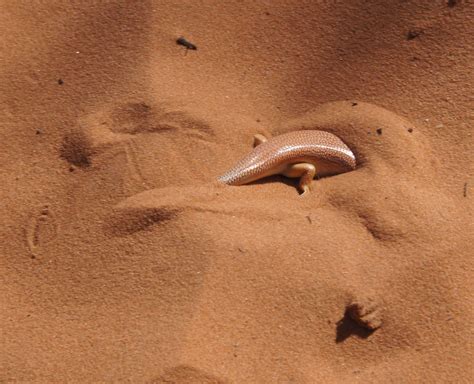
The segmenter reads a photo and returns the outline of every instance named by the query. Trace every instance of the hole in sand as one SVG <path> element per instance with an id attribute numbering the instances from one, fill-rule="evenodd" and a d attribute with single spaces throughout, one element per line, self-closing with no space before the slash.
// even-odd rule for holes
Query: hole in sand
<path id="1" fill-rule="evenodd" d="M 91 165 L 90 158 L 92 154 L 92 144 L 90 140 L 84 132 L 79 130 L 74 130 L 65 136 L 62 146 L 60 150 L 60 156 L 67 161 L 72 164 L 79 167 L 87 167 Z"/>
<path id="2" fill-rule="evenodd" d="M 336 331 L 336 340 L 335 338 L 336 343 L 340 343 L 344 341 L 351 336 L 356 336 L 360 338 L 365 339 L 369 337 L 375 330 L 370 330 L 360 325 L 354 320 L 350 316 L 349 310 L 346 311 L 342 319 L 337 322 Z"/>

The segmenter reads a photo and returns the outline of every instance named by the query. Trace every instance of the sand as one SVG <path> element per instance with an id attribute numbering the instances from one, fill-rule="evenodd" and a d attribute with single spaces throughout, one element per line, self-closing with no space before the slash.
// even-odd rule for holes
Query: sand
<path id="1" fill-rule="evenodd" d="M 410 1 L 269 1 L 231 2 L 197 1 L 97 1 L 2 2 L 0 16 L 0 213 L 2 219 L 0 233 L 0 382 L 64 383 L 130 382 L 137 383 L 469 383 L 473 376 L 473 211 L 474 191 L 473 132 L 474 4 L 468 0 Z M 299 129 L 319 129 L 335 133 L 354 151 L 359 165 L 355 171 L 314 181 L 311 195 L 299 197 L 296 180 L 277 176 L 245 186 L 232 187 L 219 184 L 215 179 L 251 149 L 254 133 L 274 135 Z M 175 43 L 179 36 L 196 45 L 195 51 Z"/>

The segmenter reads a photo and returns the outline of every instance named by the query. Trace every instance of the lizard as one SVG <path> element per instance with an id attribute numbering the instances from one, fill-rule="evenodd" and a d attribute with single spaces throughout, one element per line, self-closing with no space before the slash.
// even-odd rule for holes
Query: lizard
<path id="1" fill-rule="evenodd" d="M 356 160 L 355 156 L 348 146 L 337 136 L 329 132 L 317 130 L 299 130 L 268 138 L 261 134 L 254 135 L 254 149 L 234 166 L 218 178 L 220 182 L 230 185 L 239 185 L 246 184 L 271 175 L 281 174 L 291 178 L 300 178 L 299 188 L 303 196 L 310 191 L 312 181 L 316 175 L 321 176 L 326 176 L 338 174 L 354 170 L 356 166 Z"/>

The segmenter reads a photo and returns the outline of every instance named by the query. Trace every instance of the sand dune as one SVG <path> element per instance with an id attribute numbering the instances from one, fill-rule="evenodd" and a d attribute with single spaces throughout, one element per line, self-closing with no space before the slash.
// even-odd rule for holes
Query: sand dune
<path id="1" fill-rule="evenodd" d="M 32 4 L 4 1 L 0 15 L 0 136 L 1 214 L 0 271 L 0 382 L 276 383 L 469 383 L 473 376 L 473 227 L 472 94 L 474 6 L 468 1 L 351 1 L 163 2 L 51 2 Z M 300 197 L 296 179 L 274 176 L 244 186 L 226 186 L 216 179 L 252 149 L 253 136 L 259 132 L 269 137 L 301 129 L 329 131 L 342 139 L 357 156 L 355 171 L 315 180 L 310 194 Z M 179 36 L 196 45 L 196 51 L 175 43 Z"/>

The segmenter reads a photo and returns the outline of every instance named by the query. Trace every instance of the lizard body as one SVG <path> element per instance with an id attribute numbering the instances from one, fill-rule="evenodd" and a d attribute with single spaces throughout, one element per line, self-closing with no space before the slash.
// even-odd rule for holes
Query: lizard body
<path id="1" fill-rule="evenodd" d="M 255 135 L 254 149 L 246 156 L 239 161 L 235 166 L 219 177 L 219 181 L 229 185 L 242 185 L 271 175 L 282 174 L 288 177 L 300 178 L 299 186 L 304 195 L 309 191 L 311 182 L 315 176 L 327 176 L 346 172 L 355 169 L 356 161 L 354 154 L 344 142 L 332 133 L 315 130 L 302 130 L 287 133 L 268 139 L 259 134 Z"/>

